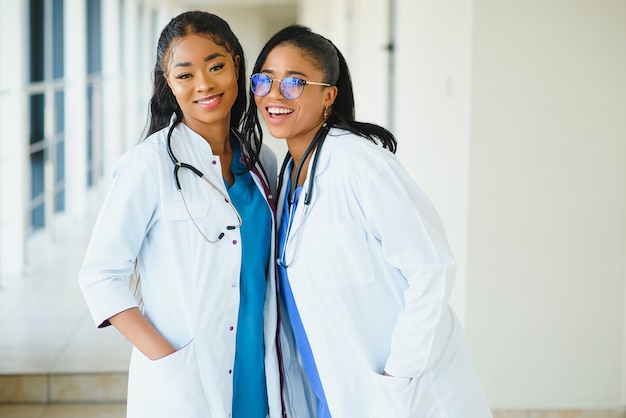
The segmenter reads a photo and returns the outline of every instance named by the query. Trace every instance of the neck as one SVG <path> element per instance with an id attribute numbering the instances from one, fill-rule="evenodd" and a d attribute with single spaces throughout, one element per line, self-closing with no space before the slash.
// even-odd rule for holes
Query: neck
<path id="1" fill-rule="evenodd" d="M 323 124 L 320 124 L 303 136 L 294 137 L 286 139 L 288 149 L 291 156 L 294 162 L 294 168 L 298 165 L 304 156 L 308 147 L 314 140 L 318 132 L 321 128 Z M 308 154 L 310 158 L 312 152 Z M 307 163 L 306 160 L 303 165 Z"/>
<path id="2" fill-rule="evenodd" d="M 223 157 L 224 156 L 228 156 L 232 155 L 233 151 L 230 141 L 229 135 L 226 135 L 226 137 L 221 137 L 219 140 L 215 139 L 209 139 L 205 138 L 211 147 L 212 153 L 217 156 Z"/>
<path id="3" fill-rule="evenodd" d="M 209 144 L 214 155 L 221 156 L 227 156 L 232 155 L 232 148 L 230 142 L 230 125 L 228 121 L 225 123 L 217 123 L 209 124 L 193 123 L 196 121 L 191 121 L 183 118 L 183 123 L 190 127 L 193 131 L 200 135 Z"/>
<path id="4" fill-rule="evenodd" d="M 290 177 L 292 186 L 292 190 L 299 186 L 303 185 L 306 179 L 308 170 L 309 163 L 311 159 L 313 152 L 310 152 L 303 161 L 301 158 L 297 160 L 294 158 L 294 162 L 291 168 Z"/>
<path id="5" fill-rule="evenodd" d="M 294 144 L 288 144 L 289 152 L 293 160 L 293 171 L 299 165 L 303 158 L 306 150 L 311 143 L 310 141 L 306 143 Z M 306 160 L 310 159 L 310 153 Z M 307 161 L 302 164 L 304 165 Z"/>
<path id="6" fill-rule="evenodd" d="M 321 128 L 320 125 L 313 133 L 313 137 L 308 140 L 304 140 L 294 141 L 294 139 L 288 140 L 288 148 L 293 160 L 293 163 L 291 171 L 291 183 L 294 188 L 303 184 L 306 180 L 309 164 L 318 144 L 313 144 L 316 138 L 318 132 Z M 299 166 L 301 170 L 297 170 Z"/>

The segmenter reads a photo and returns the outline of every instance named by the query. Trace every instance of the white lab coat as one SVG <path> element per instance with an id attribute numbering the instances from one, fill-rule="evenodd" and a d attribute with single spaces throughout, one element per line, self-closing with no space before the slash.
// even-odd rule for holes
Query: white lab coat
<path id="1" fill-rule="evenodd" d="M 135 348 L 132 353 L 129 374 L 127 417 L 132 418 L 196 418 L 229 417 L 232 410 L 233 369 L 240 293 L 241 238 L 239 229 L 227 230 L 226 225 L 236 225 L 236 216 L 218 193 L 187 169 L 180 169 L 179 176 L 183 193 L 191 213 L 204 234 L 213 239 L 222 231 L 226 234 L 218 244 L 207 243 L 192 224 L 174 184 L 173 165 L 166 151 L 167 128 L 156 133 L 131 149 L 119 160 L 107 195 L 95 226 L 79 277 L 79 281 L 92 316 L 98 325 L 106 324 L 108 317 L 138 305 L 124 280 L 132 273 L 136 257 L 140 271 L 143 311 L 146 317 L 178 351 L 162 359 L 151 361 Z M 273 234 L 265 306 L 265 362 L 271 418 L 281 417 L 281 387 L 276 343 L 277 311 L 276 287 L 273 265 L 275 247 Z M 226 194 L 219 159 L 205 140 L 183 124 L 178 124 L 172 135 L 172 147 L 178 160 L 195 166 Z M 276 179 L 276 158 L 268 148 L 263 148 L 260 161 L 268 174 L 273 193 Z M 258 171 L 252 172 L 255 183 L 267 199 L 274 199 L 264 187 Z"/>
<path id="2" fill-rule="evenodd" d="M 310 206 L 306 212 L 301 198 L 295 214 L 286 250 L 290 284 L 310 343 L 331 413 L 333 418 L 373 418 L 490 417 L 491 413 L 476 375 L 462 329 L 448 304 L 455 271 L 455 261 L 449 250 L 443 226 L 434 208 L 393 154 L 353 134 L 332 128 L 321 149 L 315 177 L 311 179 L 311 163 L 303 191 L 307 192 L 310 181 L 315 181 Z M 279 220 L 283 209 L 284 190 L 278 202 Z M 384 370 L 395 377 L 382 376 Z"/>

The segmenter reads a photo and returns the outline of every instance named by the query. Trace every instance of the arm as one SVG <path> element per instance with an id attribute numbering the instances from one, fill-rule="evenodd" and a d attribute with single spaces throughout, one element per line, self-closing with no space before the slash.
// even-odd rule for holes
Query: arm
<path id="1" fill-rule="evenodd" d="M 118 162 L 110 188 L 93 231 L 92 236 L 79 276 L 79 281 L 89 309 L 96 324 L 101 327 L 113 324 L 138 350 L 151 359 L 157 359 L 175 351 L 171 345 L 146 319 L 140 311 L 137 303 L 125 280 L 134 271 L 136 257 L 148 231 L 152 225 L 159 192 L 155 177 L 146 163 L 133 152 L 121 158 Z"/>
<path id="2" fill-rule="evenodd" d="M 166 356 L 175 352 L 174 348 L 145 318 L 141 313 L 138 308 L 130 308 L 119 313 L 109 318 L 109 322 L 121 333 L 140 351 L 151 360 L 155 360 Z"/>
<path id="3" fill-rule="evenodd" d="M 428 199 L 395 158 L 389 155 L 377 155 L 375 159 L 359 165 L 360 176 L 351 176 L 356 179 L 358 200 L 370 231 L 380 243 L 382 253 L 387 263 L 400 271 L 406 283 L 403 295 L 404 307 L 398 314 L 390 343 L 390 351 L 384 367 L 386 374 L 404 377 L 417 377 L 422 374 L 431 356 L 442 312 L 446 308 L 455 268 L 455 262 L 448 248 L 444 230 L 438 215 Z"/>

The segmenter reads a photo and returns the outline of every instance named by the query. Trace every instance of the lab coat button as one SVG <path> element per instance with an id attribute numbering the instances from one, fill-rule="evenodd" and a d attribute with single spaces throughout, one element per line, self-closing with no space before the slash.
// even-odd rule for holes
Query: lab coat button
<path id="1" fill-rule="evenodd" d="M 232 374 L 232 369 L 227 372 L 230 374 Z"/>
<path id="2" fill-rule="evenodd" d="M 229 331 L 231 331 L 235 330 L 234 329 L 233 325 L 232 327 L 231 325 L 229 329 L 231 330 Z"/>
<path id="3" fill-rule="evenodd" d="M 231 286 L 232 286 L 234 289 L 237 285 L 234 281 Z"/>
<path id="4" fill-rule="evenodd" d="M 237 244 L 237 240 L 233 240 L 232 242 L 235 246 Z"/>
<path id="5" fill-rule="evenodd" d="M 218 164 L 217 163 L 216 160 L 213 160 L 212 163 L 214 165 Z"/>

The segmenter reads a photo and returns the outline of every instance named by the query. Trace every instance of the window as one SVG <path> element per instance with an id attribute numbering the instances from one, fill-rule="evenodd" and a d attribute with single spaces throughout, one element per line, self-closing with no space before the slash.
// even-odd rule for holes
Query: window
<path id="1" fill-rule="evenodd" d="M 28 89 L 29 121 L 30 191 L 30 231 L 46 227 L 54 213 L 65 210 L 65 201 L 64 120 L 65 111 L 64 102 L 64 23 L 63 19 L 64 9 L 63 0 L 29 0 L 29 68 L 30 72 Z"/>
<path id="2" fill-rule="evenodd" d="M 102 177 L 102 128 L 100 124 L 102 113 L 101 50 L 101 4 L 100 0 L 87 0 L 86 32 L 87 36 L 87 68 L 88 74 L 87 97 L 88 102 L 87 113 L 87 185 L 91 187 Z"/>

